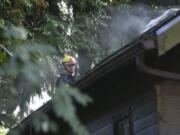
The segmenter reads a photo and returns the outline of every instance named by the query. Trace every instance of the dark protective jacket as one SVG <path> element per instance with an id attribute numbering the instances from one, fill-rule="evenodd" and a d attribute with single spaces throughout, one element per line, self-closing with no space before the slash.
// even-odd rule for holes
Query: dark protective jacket
<path id="1" fill-rule="evenodd" d="M 73 85 L 75 83 L 76 79 L 75 77 L 69 74 L 65 73 L 64 73 L 59 76 L 61 77 L 58 77 L 56 82 L 56 86 L 59 86 L 63 84 L 68 84 Z"/>

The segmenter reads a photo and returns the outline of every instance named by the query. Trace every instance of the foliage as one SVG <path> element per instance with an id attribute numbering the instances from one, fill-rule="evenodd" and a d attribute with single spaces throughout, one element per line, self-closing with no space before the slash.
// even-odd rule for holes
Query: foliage
<path id="1" fill-rule="evenodd" d="M 77 50 L 78 45 L 75 44 L 77 43 L 81 44 L 76 40 L 80 40 L 75 36 L 74 31 L 77 33 L 83 33 L 78 28 L 74 27 L 72 28 L 73 19 L 70 15 L 70 13 L 65 13 L 60 10 L 54 11 L 57 5 L 57 1 L 54 3 L 51 1 L 48 2 L 43 0 L 27 0 L 23 1 L 19 0 L 16 1 L 6 0 L 1 2 L 0 7 L 1 12 L 0 15 L 0 32 L 1 30 L 0 39 L 1 39 L 0 46 L 0 61 L 1 65 L 0 70 L 0 82 L 1 88 L 0 92 L 1 100 L 2 101 L 0 106 L 1 108 L 0 115 L 2 116 L 0 120 L 0 124 L 6 127 L 11 127 L 18 121 L 24 118 L 24 114 L 28 114 L 32 111 L 28 107 L 29 104 L 34 95 L 41 95 L 41 90 L 47 90 L 50 94 L 54 88 L 55 75 L 57 75 L 58 69 L 55 67 L 53 59 L 63 55 L 64 51 L 64 48 L 67 48 L 74 52 Z M 80 121 L 78 121 L 72 99 L 80 103 L 84 104 L 90 100 L 85 95 L 85 97 L 79 92 L 75 89 L 71 94 L 59 93 L 61 97 L 67 98 L 68 103 L 64 102 L 70 108 L 69 112 L 73 119 L 67 119 L 67 116 L 59 112 L 56 107 L 54 107 L 59 117 L 63 117 L 70 125 L 75 132 L 80 133 L 77 129 L 84 129 Z M 53 102 L 57 105 L 58 100 L 63 100 L 55 96 Z M 18 106 L 20 110 L 15 118 L 14 112 Z M 77 120 L 74 124 L 72 120 Z M 84 39 L 86 42 L 88 41 Z M 69 33 L 67 32 L 72 31 Z"/>
<path id="2" fill-rule="evenodd" d="M 63 86 L 65 87 L 61 87 L 61 89 L 55 91 L 55 94 L 54 92 L 52 100 L 53 104 L 53 107 L 57 116 L 62 117 L 66 122 L 70 123 L 70 125 L 75 133 L 81 135 L 86 135 L 88 134 L 84 127 L 81 123 L 76 115 L 76 110 L 74 104 L 73 106 L 73 102 L 74 100 L 80 104 L 84 106 L 86 106 L 88 101 L 89 103 L 91 100 L 87 95 L 83 95 L 76 89 L 69 88 L 68 86 Z"/>

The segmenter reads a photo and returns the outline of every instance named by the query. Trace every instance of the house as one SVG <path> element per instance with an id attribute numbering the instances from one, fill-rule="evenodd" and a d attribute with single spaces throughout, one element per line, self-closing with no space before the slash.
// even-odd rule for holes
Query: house
<path id="1" fill-rule="evenodd" d="M 83 78 L 74 85 L 80 89 L 80 90 L 89 94 L 93 99 L 95 101 L 86 108 L 79 107 L 78 114 L 81 120 L 85 123 L 89 130 L 91 135 L 180 135 L 180 57 L 180 10 L 175 13 L 164 19 L 159 23 L 148 30 L 138 37 L 133 41 L 104 60 L 93 69 Z M 53 133 L 36 133 L 32 127 L 32 116 L 30 115 L 19 125 L 22 125 L 21 134 L 24 135 L 56 135 Z M 58 122 L 62 122 L 53 115 L 53 113 L 50 102 L 36 111 L 41 111 L 47 113 L 50 118 Z M 64 127 L 64 131 L 69 128 Z M 65 135 L 65 133 L 56 133 L 61 134 Z"/>

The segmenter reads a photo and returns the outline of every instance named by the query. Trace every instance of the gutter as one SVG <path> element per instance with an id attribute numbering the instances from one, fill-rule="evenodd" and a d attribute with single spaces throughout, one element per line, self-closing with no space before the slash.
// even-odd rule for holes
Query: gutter
<path id="1" fill-rule="evenodd" d="M 155 76 L 167 79 L 175 80 L 180 81 L 180 74 L 166 71 L 161 70 L 149 67 L 150 66 L 145 65 L 144 60 L 144 58 L 140 56 L 136 56 L 136 67 L 137 67 L 139 71 Z"/>

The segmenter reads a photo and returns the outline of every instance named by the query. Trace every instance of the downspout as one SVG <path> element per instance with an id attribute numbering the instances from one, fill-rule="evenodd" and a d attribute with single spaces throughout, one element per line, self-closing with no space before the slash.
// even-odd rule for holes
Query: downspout
<path id="1" fill-rule="evenodd" d="M 150 66 L 145 65 L 144 60 L 144 58 L 140 56 L 136 56 L 136 67 L 137 67 L 139 71 L 155 76 L 167 79 L 177 80 L 180 81 L 180 74 L 170 72 L 157 69 L 149 67 Z"/>

